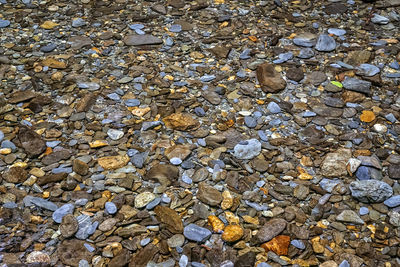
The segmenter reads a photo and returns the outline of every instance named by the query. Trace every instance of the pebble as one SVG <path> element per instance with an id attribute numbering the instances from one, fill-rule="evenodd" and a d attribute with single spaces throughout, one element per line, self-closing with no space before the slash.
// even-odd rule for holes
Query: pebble
<path id="1" fill-rule="evenodd" d="M 384 201 L 384 204 L 389 207 L 392 208 L 399 206 L 400 206 L 400 195 L 397 195 L 393 196 L 389 198 Z"/>
<path id="2" fill-rule="evenodd" d="M 211 235 L 212 233 L 208 229 L 198 226 L 194 224 L 190 224 L 186 226 L 185 225 L 183 233 L 185 237 L 186 238 L 193 241 L 199 242 L 203 242 L 207 240 Z"/>
<path id="3" fill-rule="evenodd" d="M 332 51 L 336 49 L 336 43 L 334 38 L 326 34 L 321 34 L 318 38 L 317 42 L 315 46 L 315 49 L 322 52 L 328 52 Z"/>
<path id="4" fill-rule="evenodd" d="M 243 141 L 235 146 L 234 149 L 234 156 L 239 159 L 251 159 L 257 156 L 261 151 L 261 143 L 256 139 L 248 139 L 250 140 Z"/>
<path id="5" fill-rule="evenodd" d="M 59 208 L 58 209 L 54 211 L 52 216 L 53 220 L 57 223 L 61 223 L 63 217 L 68 214 L 72 214 L 75 208 L 73 204 L 65 204 Z"/>
<path id="6" fill-rule="evenodd" d="M 111 214 L 115 214 L 117 211 L 118 210 L 116 206 L 113 202 L 106 202 L 105 204 L 105 208 L 108 213 Z"/>

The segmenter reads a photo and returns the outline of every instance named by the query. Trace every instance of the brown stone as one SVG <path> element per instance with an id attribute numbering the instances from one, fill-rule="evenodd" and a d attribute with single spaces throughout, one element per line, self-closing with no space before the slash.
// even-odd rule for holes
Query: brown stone
<path id="1" fill-rule="evenodd" d="M 28 175 L 27 171 L 25 170 L 21 167 L 12 167 L 2 175 L 3 179 L 10 183 L 22 183 L 27 179 Z"/>
<path id="2" fill-rule="evenodd" d="M 71 155 L 70 151 L 66 150 L 67 149 L 63 149 L 59 151 L 56 151 L 46 156 L 42 159 L 42 163 L 45 165 L 50 165 L 54 163 L 58 163 L 59 161 L 68 159 L 72 156 Z"/>
<path id="3" fill-rule="evenodd" d="M 27 127 L 22 127 L 19 129 L 18 136 L 19 142 L 20 142 L 25 151 L 30 157 L 34 157 L 39 155 L 43 152 L 44 152 L 46 148 L 46 144 L 44 140 L 42 140 L 41 136 L 36 133 L 36 132 L 32 130 Z"/>
<path id="4" fill-rule="evenodd" d="M 165 186 L 171 185 L 171 181 L 176 181 L 179 176 L 179 170 L 176 166 L 169 164 L 157 164 L 150 169 L 145 176 L 146 180 L 154 180 Z"/>
<path id="5" fill-rule="evenodd" d="M 62 219 L 62 221 L 59 228 L 62 236 L 66 238 L 68 238 L 72 236 L 77 232 L 79 227 L 77 219 L 71 214 L 66 214 Z"/>
<path id="6" fill-rule="evenodd" d="M 167 207 L 161 206 L 157 206 L 154 210 L 157 216 L 158 220 L 166 225 L 168 230 L 173 233 L 182 233 L 183 231 L 183 225 L 182 220 L 177 212 Z"/>
<path id="7" fill-rule="evenodd" d="M 153 260 L 152 259 L 158 251 L 157 247 L 152 244 L 150 244 L 138 252 L 134 255 L 132 257 L 129 263 L 129 267 L 145 267 L 149 261 Z"/>
<path id="8" fill-rule="evenodd" d="M 84 176 L 85 175 L 88 173 L 89 169 L 88 165 L 84 162 L 80 160 L 76 159 L 75 159 L 73 163 L 73 171 L 80 175 Z"/>
<path id="9" fill-rule="evenodd" d="M 25 101 L 29 100 L 36 97 L 37 95 L 35 92 L 31 91 L 18 91 L 14 93 L 10 96 L 10 97 L 8 101 L 9 103 L 14 104 Z"/>
<path id="10" fill-rule="evenodd" d="M 258 81 L 263 91 L 269 93 L 276 93 L 286 88 L 286 81 L 282 78 L 281 74 L 276 71 L 273 65 L 266 63 L 259 65 L 256 71 Z"/>
<path id="11" fill-rule="evenodd" d="M 57 250 L 57 254 L 62 263 L 66 265 L 74 266 L 78 266 L 81 259 L 85 259 L 90 263 L 93 255 L 93 253 L 89 252 L 85 246 L 84 245 L 85 241 L 74 239 L 70 240 L 64 240 L 59 246 Z"/>
<path id="12" fill-rule="evenodd" d="M 174 113 L 164 118 L 163 121 L 168 128 L 171 128 L 175 130 L 186 131 L 194 130 L 200 127 L 200 125 L 199 121 L 193 118 L 190 114 L 184 113 Z"/>
<path id="13" fill-rule="evenodd" d="M 270 241 L 261 245 L 261 247 L 265 249 L 266 252 L 271 251 L 275 252 L 278 255 L 287 255 L 288 253 L 288 249 L 290 242 L 290 237 L 285 235 L 281 235 L 277 236 Z"/>
<path id="14" fill-rule="evenodd" d="M 362 102 L 366 98 L 364 94 L 352 91 L 349 91 L 347 90 L 343 92 L 342 97 L 343 101 L 347 103 L 347 102 L 354 103 L 358 103 Z"/>
<path id="15" fill-rule="evenodd" d="M 98 94 L 96 93 L 87 92 L 77 103 L 76 108 L 77 113 L 78 112 L 84 112 L 88 111 L 91 106 L 93 105 L 97 98 Z"/>
<path id="16" fill-rule="evenodd" d="M 286 227 L 287 223 L 284 219 L 276 218 L 277 219 L 272 219 L 266 223 L 260 228 L 255 237 L 256 239 L 259 243 L 263 243 L 269 241 L 273 238 L 281 233 Z"/>
<path id="17" fill-rule="evenodd" d="M 128 265 L 131 256 L 129 250 L 128 250 L 124 248 L 119 252 L 121 253 L 117 254 L 114 258 L 112 258 L 108 265 L 109 266 L 117 267 L 121 267 L 126 266 L 127 263 Z"/>
<path id="18" fill-rule="evenodd" d="M 222 199 L 222 194 L 218 190 L 204 182 L 203 182 L 199 184 L 198 189 L 197 198 L 204 203 L 209 205 L 212 206 L 216 206 L 220 204 L 223 198 Z"/>
<path id="19" fill-rule="evenodd" d="M 37 182 L 38 185 L 42 185 L 50 183 L 63 181 L 68 175 L 67 173 L 59 173 L 55 174 L 52 174 L 46 175 L 42 177 L 39 178 Z"/>

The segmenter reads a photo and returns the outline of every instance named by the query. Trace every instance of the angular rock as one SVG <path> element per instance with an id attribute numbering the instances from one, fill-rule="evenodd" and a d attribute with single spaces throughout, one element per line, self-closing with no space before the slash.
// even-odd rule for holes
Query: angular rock
<path id="1" fill-rule="evenodd" d="M 282 90 L 286 88 L 286 82 L 282 77 L 280 73 L 275 70 L 274 65 L 268 64 L 269 63 L 265 63 L 258 66 L 256 71 L 257 79 L 263 91 L 267 93 L 277 93 Z"/>
<path id="2" fill-rule="evenodd" d="M 84 246 L 85 242 L 80 240 L 73 239 L 71 240 L 65 240 L 58 246 L 57 251 L 57 255 L 63 264 L 73 266 L 77 266 L 79 265 L 79 261 L 83 259 L 89 262 L 91 262 L 92 256 L 95 255 L 91 252 Z"/>
<path id="3" fill-rule="evenodd" d="M 205 203 L 211 206 L 216 206 L 220 204 L 222 200 L 222 194 L 218 190 L 202 181 L 199 185 L 197 194 L 197 198 L 204 203 Z"/>
<path id="4" fill-rule="evenodd" d="M 248 139 L 250 140 L 243 141 L 236 145 L 235 144 L 234 151 L 234 156 L 239 159 L 251 159 L 257 156 L 261 151 L 261 143 L 256 139 Z"/>
<path id="5" fill-rule="evenodd" d="M 39 155 L 43 152 L 44 152 L 46 148 L 46 144 L 44 140 L 35 132 L 27 127 L 21 127 L 19 130 L 18 134 L 18 138 L 22 146 L 27 154 L 31 157 L 35 157 Z"/>
<path id="6" fill-rule="evenodd" d="M 185 227 L 183 232 L 185 237 L 190 240 L 193 241 L 199 242 L 203 242 L 208 239 L 211 235 L 212 234 L 211 231 L 205 228 L 199 226 L 195 224 L 190 224 Z"/>
<path id="7" fill-rule="evenodd" d="M 273 238 L 278 235 L 286 228 L 287 223 L 284 219 L 280 219 L 279 218 L 275 219 L 272 219 L 266 223 L 260 228 L 255 236 L 257 243 L 263 243 L 269 241 Z"/>
<path id="8" fill-rule="evenodd" d="M 157 206 L 154 210 L 156 214 L 159 221 L 165 224 L 170 232 L 178 234 L 183 232 L 183 224 L 182 220 L 177 212 L 167 207 L 161 206 Z"/>
<path id="9" fill-rule="evenodd" d="M 321 169 L 322 175 L 329 177 L 339 177 L 347 175 L 347 170 L 346 166 L 348 162 L 352 155 L 350 149 L 340 149 L 335 152 L 327 154 L 323 161 L 321 165 Z"/>
<path id="10" fill-rule="evenodd" d="M 357 213 L 351 210 L 345 210 L 339 214 L 336 218 L 336 220 L 343 222 L 346 222 L 355 224 L 359 224 L 363 225 L 364 223 L 364 221 L 359 217 Z"/>
<path id="11" fill-rule="evenodd" d="M 134 35 L 130 34 L 132 35 L 127 35 L 123 40 L 126 45 L 131 46 L 151 45 L 155 45 L 162 44 L 162 40 L 160 38 L 150 35 L 146 34 L 142 35 Z"/>
<path id="12" fill-rule="evenodd" d="M 369 95 L 371 94 L 371 82 L 366 81 L 355 78 L 352 78 L 346 77 L 342 84 L 345 89 L 357 92 L 362 93 Z"/>
<path id="13" fill-rule="evenodd" d="M 381 181 L 375 180 L 363 180 L 361 181 L 355 181 L 351 183 L 349 187 L 351 191 L 352 196 L 362 202 L 367 203 L 378 203 L 384 201 L 393 195 L 393 189 L 386 183 Z"/>

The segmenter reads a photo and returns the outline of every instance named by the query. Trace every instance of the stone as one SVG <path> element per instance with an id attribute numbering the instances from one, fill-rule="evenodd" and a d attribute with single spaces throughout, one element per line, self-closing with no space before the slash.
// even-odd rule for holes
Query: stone
<path id="1" fill-rule="evenodd" d="M 266 63 L 265 63 L 258 66 L 256 71 L 257 79 L 263 91 L 267 93 L 276 93 L 281 91 L 286 88 L 286 82 L 282 77 L 280 73 L 276 71 L 273 65 Z"/>
<path id="2" fill-rule="evenodd" d="M 331 260 L 329 261 L 327 261 L 319 265 L 321 267 L 338 267 L 338 265 L 335 261 Z"/>
<path id="3" fill-rule="evenodd" d="M 45 165 L 51 165 L 51 164 L 60 162 L 62 160 L 66 160 L 70 158 L 71 156 L 71 152 L 65 149 L 63 149 L 59 151 L 56 151 L 46 156 L 42 159 L 42 163 Z"/>
<path id="4" fill-rule="evenodd" d="M 92 44 L 92 40 L 89 37 L 85 36 L 73 36 L 68 39 L 68 43 L 70 44 L 72 49 L 77 50 L 90 46 Z M 84 89 L 95 90 L 99 89 L 100 88 L 95 89 L 92 87 L 96 87 L 98 86 L 93 84 Z M 80 87 L 81 89 L 81 87 L 78 83 L 78 87 Z"/>
<path id="5" fill-rule="evenodd" d="M 211 206 L 215 206 L 219 205 L 222 201 L 222 195 L 218 190 L 204 182 L 201 182 L 198 187 L 197 198 L 204 203 L 209 205 Z"/>
<path id="6" fill-rule="evenodd" d="M 351 157 L 351 150 L 349 149 L 340 149 L 335 152 L 329 153 L 328 153 L 322 162 L 321 166 L 321 170 L 322 174 L 323 175 L 327 177 L 341 177 L 347 175 L 347 163 Z"/>
<path id="7" fill-rule="evenodd" d="M 50 264 L 51 260 L 49 255 L 47 253 L 40 251 L 34 251 L 30 253 L 29 253 L 26 258 L 26 263 L 39 263 Z"/>
<path id="8" fill-rule="evenodd" d="M 44 140 L 35 132 L 27 127 L 21 127 L 18 132 L 18 138 L 22 146 L 27 154 L 31 157 L 35 157 L 39 155 L 44 152 L 46 148 L 46 144 Z"/>
<path id="9" fill-rule="evenodd" d="M 135 198 L 135 208 L 139 208 L 139 209 L 144 207 L 149 203 L 155 199 L 156 197 L 153 193 L 149 192 L 145 192 L 138 194 Z"/>
<path id="10" fill-rule="evenodd" d="M 261 143 L 256 139 L 248 139 L 250 140 L 243 141 L 236 145 L 235 144 L 234 151 L 234 156 L 239 159 L 251 159 L 255 157 L 260 154 L 261 150 Z"/>
<path id="11" fill-rule="evenodd" d="M 271 240 L 261 245 L 261 247 L 265 249 L 266 252 L 272 251 L 278 255 L 280 256 L 289 254 L 288 253 L 288 250 L 290 242 L 290 237 L 285 235 L 280 235 L 275 237 Z"/>
<path id="12" fill-rule="evenodd" d="M 84 176 L 88 174 L 89 168 L 89 166 L 84 162 L 78 159 L 75 159 L 73 162 L 73 171 L 80 175 Z"/>
<path id="13" fill-rule="evenodd" d="M 12 167 L 6 171 L 2 174 L 3 179 L 8 182 L 11 183 L 22 183 L 26 181 L 28 177 L 28 174 L 26 170 L 25 170 L 21 167 Z"/>
<path id="14" fill-rule="evenodd" d="M 99 165 L 106 170 L 111 170 L 121 168 L 127 165 L 130 160 L 130 158 L 126 155 L 122 155 L 124 156 L 110 156 L 99 158 L 98 161 Z"/>
<path id="15" fill-rule="evenodd" d="M 180 247 L 184 244 L 185 238 L 185 236 L 181 234 L 175 234 L 167 240 L 168 246 L 172 248 Z"/>
<path id="16" fill-rule="evenodd" d="M 323 52 L 328 52 L 332 51 L 336 49 L 336 43 L 334 38 L 326 34 L 321 34 L 318 38 L 315 47 L 316 50 Z"/>
<path id="17" fill-rule="evenodd" d="M 114 255 L 114 256 L 108 264 L 110 265 L 108 266 L 117 266 L 115 267 L 125 266 L 129 263 L 131 256 L 131 255 L 128 249 L 123 248 L 117 255 Z"/>
<path id="18" fill-rule="evenodd" d="M 304 77 L 304 73 L 302 69 L 303 68 L 293 67 L 291 68 L 290 68 L 286 71 L 286 75 L 287 79 L 293 80 L 297 82 L 300 82 Z M 303 55 L 302 55 L 303 57 L 305 56 Z"/>
<path id="19" fill-rule="evenodd" d="M 400 164 L 391 164 L 390 166 L 389 164 L 388 170 L 388 174 L 391 179 L 400 179 Z"/>
<path id="20" fill-rule="evenodd" d="M 99 225 L 98 229 L 101 231 L 105 232 L 109 231 L 115 226 L 118 221 L 117 219 L 113 218 L 109 218 L 105 220 L 101 223 Z"/>
<path id="21" fill-rule="evenodd" d="M 299 46 L 306 47 L 313 47 L 316 43 L 316 35 L 315 35 L 311 33 L 300 33 L 302 34 L 298 34 L 293 40 L 293 43 Z"/>
<path id="22" fill-rule="evenodd" d="M 151 45 L 157 45 L 162 44 L 162 40 L 160 38 L 150 35 L 146 34 L 142 35 L 134 35 L 130 34 L 132 35 L 127 35 L 123 40 L 125 44 L 125 45 L 132 46 Z"/>
<path id="23" fill-rule="evenodd" d="M 369 95 L 371 94 L 371 82 L 366 81 L 355 78 L 352 78 L 346 77 L 342 84 L 345 89 L 357 92 L 362 93 Z"/>
<path id="24" fill-rule="evenodd" d="M 272 113 L 272 114 L 276 114 L 281 112 L 281 109 L 279 105 L 275 102 L 270 102 L 267 106 L 268 111 Z"/>
<path id="25" fill-rule="evenodd" d="M 59 208 L 58 209 L 54 211 L 52 216 L 53 220 L 57 223 L 61 223 L 64 216 L 68 214 L 72 214 L 75 208 L 73 204 L 65 204 Z"/>
<path id="26" fill-rule="evenodd" d="M 118 210 L 117 206 L 112 202 L 106 202 L 105 204 L 105 208 L 108 213 L 111 214 L 115 214 Z"/>
<path id="27" fill-rule="evenodd" d="M 269 241 L 273 238 L 280 234 L 286 227 L 287 223 L 286 221 L 282 219 L 276 218 L 277 219 L 272 219 L 266 223 L 260 228 L 255 236 L 257 243 L 263 243 Z"/>
<path id="28" fill-rule="evenodd" d="M 145 267 L 152 259 L 158 251 L 157 247 L 156 246 L 152 244 L 148 244 L 147 246 L 142 249 L 133 256 L 131 258 L 128 266 L 131 267 Z"/>
<path id="29" fill-rule="evenodd" d="M 372 18 L 371 19 L 372 22 L 378 24 L 384 25 L 389 23 L 389 18 L 383 16 L 378 14 L 374 14 Z"/>
<path id="30" fill-rule="evenodd" d="M 200 127 L 200 123 L 189 114 L 187 113 L 174 113 L 164 118 L 163 121 L 165 123 L 166 127 L 171 128 L 175 130 L 186 131 L 194 130 Z"/>
<path id="31" fill-rule="evenodd" d="M 363 225 L 364 223 L 364 221 L 359 217 L 357 213 L 351 210 L 344 210 L 336 217 L 336 221 L 337 220 L 341 222 L 346 222 L 355 224 L 359 224 Z"/>
<path id="32" fill-rule="evenodd" d="M 367 64 L 366 63 L 359 65 L 357 68 L 357 74 L 363 76 L 370 77 L 374 76 L 380 72 L 380 69 L 377 67 L 371 64 Z"/>
<path id="33" fill-rule="evenodd" d="M 395 195 L 397 196 L 392 196 L 384 201 L 384 204 L 389 207 L 392 208 L 399 206 L 400 206 L 400 195 Z"/>
<path id="34" fill-rule="evenodd" d="M 235 242 L 241 239 L 244 233 L 243 229 L 241 226 L 237 225 L 229 225 L 227 226 L 226 226 L 223 233 L 221 237 L 222 239 L 223 240 L 227 242 Z"/>
<path id="35" fill-rule="evenodd" d="M 107 135 L 113 140 L 117 140 L 121 139 L 124 135 L 124 132 L 120 130 L 113 129 L 109 129 L 107 132 Z"/>
<path id="36" fill-rule="evenodd" d="M 91 262 L 92 256 L 94 255 L 93 253 L 88 251 L 84 245 L 85 241 L 78 240 L 74 239 L 68 240 L 69 239 L 65 240 L 58 246 L 57 251 L 57 255 L 60 260 L 63 264 L 73 266 L 77 266 L 79 265 L 79 261 L 83 259 L 89 262 Z"/>
<path id="37" fill-rule="evenodd" d="M 154 210 L 156 214 L 159 221 L 166 225 L 167 229 L 171 232 L 177 234 L 179 234 L 183 232 L 183 224 L 181 219 L 178 213 L 172 209 L 167 207 L 161 206 L 157 206 Z"/>
<path id="38" fill-rule="evenodd" d="M 206 241 L 211 235 L 212 234 L 211 231 L 205 228 L 199 226 L 195 224 L 190 224 L 186 226 L 185 227 L 183 233 L 185 237 L 186 238 L 192 241 L 199 242 L 201 243 Z"/>
<path id="39" fill-rule="evenodd" d="M 393 195 L 393 189 L 386 183 L 382 181 L 374 180 L 363 180 L 361 181 L 355 181 L 350 184 L 349 188 L 353 197 L 364 203 L 378 203 L 384 201 Z"/>
<path id="40" fill-rule="evenodd" d="M 60 231 L 62 236 L 66 238 L 72 237 L 77 232 L 79 227 L 77 219 L 71 214 L 66 214 L 68 215 L 63 216 L 61 223 L 59 227 Z"/>

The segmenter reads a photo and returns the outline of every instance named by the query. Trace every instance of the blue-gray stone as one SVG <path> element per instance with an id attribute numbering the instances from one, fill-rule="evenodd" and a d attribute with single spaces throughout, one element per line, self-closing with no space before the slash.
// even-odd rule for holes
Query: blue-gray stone
<path id="1" fill-rule="evenodd" d="M 302 49 L 301 49 L 297 57 L 304 59 L 308 59 L 314 56 L 315 54 L 313 49 L 309 48 L 304 48 Z"/>
<path id="2" fill-rule="evenodd" d="M 186 238 L 192 241 L 201 242 L 203 242 L 208 239 L 211 235 L 212 234 L 211 231 L 205 228 L 199 226 L 195 224 L 189 224 L 184 228 L 184 232 L 183 233 L 185 237 Z"/>
<path id="3" fill-rule="evenodd" d="M 360 180 L 367 180 L 371 179 L 371 174 L 369 168 L 365 166 L 361 166 L 357 169 L 356 173 L 356 177 Z"/>
<path id="4" fill-rule="evenodd" d="M 52 43 L 49 44 L 40 48 L 40 51 L 43 52 L 47 53 L 53 51 L 57 46 L 56 44 Z"/>
<path id="5" fill-rule="evenodd" d="M 143 30 L 137 29 L 136 28 L 135 33 L 139 35 L 144 35 L 145 33 Z"/>
<path id="6" fill-rule="evenodd" d="M 54 203 L 52 202 L 39 197 L 34 197 L 28 196 L 24 198 L 24 202 L 26 206 L 29 206 L 34 205 L 38 207 L 46 209 L 52 211 L 54 211 L 58 209 L 58 206 Z"/>
<path id="7" fill-rule="evenodd" d="M 182 31 L 182 26 L 179 24 L 173 24 L 169 29 L 169 31 L 176 33 L 178 33 Z"/>
<path id="8" fill-rule="evenodd" d="M 50 171 L 54 174 L 61 173 L 71 173 L 73 172 L 72 167 L 56 167 L 58 168 L 54 168 Z"/>
<path id="9" fill-rule="evenodd" d="M 194 110 L 195 114 L 200 117 L 202 117 L 206 115 L 206 114 L 203 108 L 201 107 L 196 107 Z"/>
<path id="10" fill-rule="evenodd" d="M 326 191 L 330 193 L 334 190 L 333 189 L 342 181 L 339 179 L 331 179 L 323 178 L 320 182 L 319 184 L 321 188 L 322 188 Z"/>
<path id="11" fill-rule="evenodd" d="M 351 267 L 351 266 L 347 260 L 343 260 L 340 264 L 339 267 Z"/>
<path id="12" fill-rule="evenodd" d="M 0 129 L 0 142 L 3 140 L 5 135 L 4 134 Z"/>
<path id="13" fill-rule="evenodd" d="M 357 74 L 360 75 L 370 77 L 375 75 L 379 73 L 380 71 L 381 70 L 377 67 L 371 64 L 361 64 L 361 65 L 357 67 Z"/>
<path id="14" fill-rule="evenodd" d="M 208 82 L 213 80 L 217 77 L 214 75 L 202 75 L 204 76 L 200 77 L 200 81 L 204 82 Z"/>
<path id="15" fill-rule="evenodd" d="M 301 37 L 295 37 L 292 42 L 298 46 L 306 47 L 310 47 L 314 46 L 315 42 L 315 39 L 313 39 L 313 36 L 308 37 L 304 36 L 299 36 Z"/>
<path id="16" fill-rule="evenodd" d="M 351 183 L 349 187 L 351 192 L 351 195 L 355 198 L 364 203 L 378 203 L 384 201 L 393 195 L 393 190 L 391 186 L 384 182 L 377 180 L 358 180 L 360 181 L 355 181 Z"/>
<path id="17" fill-rule="evenodd" d="M 91 229 L 92 225 L 91 218 L 87 215 L 81 215 L 76 218 L 78 222 L 78 230 L 75 235 L 76 238 L 81 239 L 87 239 L 90 234 L 89 233 Z"/>
<path id="18" fill-rule="evenodd" d="M 146 131 L 154 128 L 160 125 L 162 125 L 162 122 L 160 121 L 145 121 L 147 122 L 143 122 L 142 125 L 141 131 Z"/>
<path id="19" fill-rule="evenodd" d="M 361 216 L 366 215 L 369 213 L 369 209 L 366 207 L 361 207 L 359 211 L 359 213 Z"/>
<path id="20" fill-rule="evenodd" d="M 95 250 L 95 248 L 91 245 L 87 243 L 84 243 L 85 248 L 90 252 L 94 252 Z"/>
<path id="21" fill-rule="evenodd" d="M 272 266 L 265 262 L 262 262 L 258 263 L 256 267 L 272 267 Z"/>
<path id="22" fill-rule="evenodd" d="M 88 261 L 84 259 L 81 259 L 79 262 L 78 267 L 90 267 L 90 265 Z"/>
<path id="23" fill-rule="evenodd" d="M 107 95 L 108 98 L 115 101 L 119 101 L 120 100 L 120 96 L 116 93 L 111 93 Z"/>
<path id="24" fill-rule="evenodd" d="M 313 21 L 312 26 L 314 29 L 318 29 L 319 27 L 319 23 L 315 22 L 314 23 Z"/>
<path id="25" fill-rule="evenodd" d="M 206 142 L 204 138 L 201 138 L 197 140 L 197 142 L 200 146 L 205 147 L 206 146 Z"/>
<path id="26" fill-rule="evenodd" d="M 261 140 L 266 142 L 268 141 L 268 137 L 267 136 L 263 130 L 260 130 L 257 132 L 259 137 L 260 137 Z"/>
<path id="27" fill-rule="evenodd" d="M 245 143 L 240 142 L 242 143 L 237 144 L 234 148 L 234 156 L 239 159 L 251 159 L 257 156 L 261 151 L 261 143 L 256 139 L 251 139 L 246 141 L 245 142 Z"/>
<path id="28" fill-rule="evenodd" d="M 398 61 L 394 61 L 390 63 L 389 66 L 391 68 L 398 70 L 400 69 L 400 63 L 399 65 Z"/>
<path id="29" fill-rule="evenodd" d="M 189 176 L 185 175 L 182 176 L 182 181 L 187 184 L 192 184 L 192 180 Z"/>
<path id="30" fill-rule="evenodd" d="M 81 82 L 77 83 L 78 88 L 83 89 L 88 89 L 90 91 L 95 91 L 99 89 L 100 89 L 100 85 L 98 83 L 92 82 Z"/>
<path id="31" fill-rule="evenodd" d="M 334 28 L 329 28 L 328 31 L 329 34 L 333 34 L 337 36 L 342 36 L 346 34 L 346 30 L 342 29 Z"/>
<path id="32" fill-rule="evenodd" d="M 352 78 L 346 77 L 342 84 L 345 89 L 349 90 L 366 94 L 370 94 L 371 92 L 370 90 L 371 86 L 371 82 L 366 81 L 355 78 Z"/>
<path id="33" fill-rule="evenodd" d="M 374 14 L 374 15 L 371 20 L 373 23 L 378 24 L 384 25 L 389 23 L 390 19 L 386 17 L 382 16 L 378 14 Z"/>
<path id="34" fill-rule="evenodd" d="M 136 99 L 128 99 L 124 101 L 124 104 L 129 107 L 133 107 L 141 105 L 140 104 L 140 100 Z"/>
<path id="35" fill-rule="evenodd" d="M 180 158 L 174 157 L 170 159 L 170 163 L 174 165 L 179 165 L 183 162 L 182 161 Z"/>
<path id="36" fill-rule="evenodd" d="M 9 209 L 14 209 L 18 207 L 18 205 L 14 202 L 7 202 L 3 204 L 3 207 Z"/>
<path id="37" fill-rule="evenodd" d="M 138 29 L 140 30 L 144 28 L 145 26 L 142 24 L 132 24 L 128 26 L 130 27 L 129 28 L 132 30 L 136 30 Z"/>
<path id="38" fill-rule="evenodd" d="M 261 211 L 268 210 L 268 207 L 264 205 L 261 205 L 257 203 L 248 201 L 249 200 L 245 200 L 245 204 L 252 208 L 253 208 L 258 211 Z"/>
<path id="39" fill-rule="evenodd" d="M 341 67 L 343 67 L 347 69 L 354 69 L 354 67 L 353 66 L 348 64 L 341 61 L 337 61 L 336 63 Z"/>
<path id="40" fill-rule="evenodd" d="M 290 244 L 297 248 L 302 250 L 305 249 L 305 245 L 303 241 L 294 239 L 294 240 L 291 241 Z"/>
<path id="41" fill-rule="evenodd" d="M 286 53 L 282 53 L 278 55 L 278 59 L 274 60 L 273 63 L 278 64 L 283 63 L 293 58 L 293 54 L 292 52 L 288 52 Z"/>
<path id="42" fill-rule="evenodd" d="M 169 46 L 173 46 L 174 44 L 174 42 L 172 38 L 171 37 L 167 37 L 165 40 L 165 45 Z"/>
<path id="43" fill-rule="evenodd" d="M 185 267 L 187 266 L 189 261 L 187 256 L 183 254 L 180 259 L 179 262 L 179 267 Z"/>
<path id="44" fill-rule="evenodd" d="M 83 206 L 87 204 L 89 200 L 85 198 L 81 198 L 83 199 L 78 199 L 75 201 L 75 205 L 79 206 Z"/>
<path id="45" fill-rule="evenodd" d="M 161 200 L 161 198 L 157 197 L 159 198 L 156 198 L 152 201 L 146 205 L 146 209 L 149 210 L 151 210 L 155 208 L 156 206 L 160 204 Z"/>
<path id="46" fill-rule="evenodd" d="M 384 201 L 384 204 L 389 207 L 392 208 L 399 206 L 400 206 L 400 195 L 396 195 L 394 196 L 393 196 Z"/>
<path id="47" fill-rule="evenodd" d="M 246 116 L 245 118 L 244 116 L 244 121 L 246 126 L 250 128 L 255 128 L 257 125 L 257 120 L 255 119 L 251 116 Z"/>
<path id="48" fill-rule="evenodd" d="M 131 159 L 132 164 L 136 167 L 141 169 L 142 168 L 143 168 L 145 160 L 147 159 L 148 153 L 147 151 L 139 153 L 138 153 L 132 156 Z"/>
<path id="49" fill-rule="evenodd" d="M 310 111 L 306 111 L 302 113 L 302 115 L 304 118 L 311 117 L 315 117 L 317 114 L 314 112 Z"/>
<path id="50" fill-rule="evenodd" d="M 198 262 L 191 262 L 192 267 L 207 267 L 205 264 Z"/>
<path id="51" fill-rule="evenodd" d="M 348 127 L 351 129 L 357 129 L 359 127 L 359 123 L 355 121 L 351 121 L 348 123 Z"/>
<path id="52" fill-rule="evenodd" d="M 281 112 L 281 108 L 280 107 L 277 103 L 272 101 L 273 102 L 271 102 L 267 105 L 267 109 L 270 110 L 268 111 L 274 114 L 276 114 Z"/>
<path id="53" fill-rule="evenodd" d="M 393 123 L 395 123 L 397 120 L 395 116 L 391 113 L 390 113 L 386 115 L 385 114 L 385 118 L 389 121 Z"/>
<path id="54" fill-rule="evenodd" d="M 140 245 L 143 247 L 150 243 L 151 239 L 149 238 L 144 238 L 146 239 L 142 239 L 140 242 Z"/>
<path id="55" fill-rule="evenodd" d="M 181 167 L 184 169 L 191 169 L 196 167 L 195 163 L 191 160 L 186 160 L 182 162 Z"/>
<path id="56" fill-rule="evenodd" d="M 335 50 L 336 46 L 336 43 L 334 38 L 326 34 L 321 34 L 318 39 L 316 44 L 315 49 L 322 52 L 329 52 Z"/>
<path id="57" fill-rule="evenodd" d="M 49 147 L 53 148 L 60 144 L 62 142 L 60 141 L 47 141 L 46 144 L 47 147 Z"/>
<path id="58" fill-rule="evenodd" d="M 68 214 L 72 214 L 75 208 L 73 204 L 66 204 L 62 206 L 61 207 L 54 211 L 52 216 L 53 220 L 57 223 L 61 223 L 64 216 Z"/>
<path id="59" fill-rule="evenodd" d="M 74 19 L 73 19 L 72 23 L 72 27 L 81 27 L 87 24 L 86 23 L 82 18 L 76 18 Z"/>
<path id="60" fill-rule="evenodd" d="M 115 214 L 117 212 L 117 208 L 115 204 L 112 202 L 106 202 L 105 204 L 105 208 L 108 213 L 111 214 Z"/>
<path id="61" fill-rule="evenodd" d="M 9 26 L 10 25 L 10 21 L 8 20 L 4 20 L 0 19 L 0 28 L 4 28 Z"/>
<path id="62" fill-rule="evenodd" d="M 400 78 L 400 72 L 395 72 L 397 73 L 387 73 L 384 75 L 388 78 Z"/>
<path id="63" fill-rule="evenodd" d="M 248 49 L 248 48 L 244 50 L 243 51 L 240 55 L 239 57 L 241 60 L 245 60 L 251 58 L 250 54 L 251 50 L 252 49 Z"/>
<path id="64" fill-rule="evenodd" d="M 2 140 L 1 147 L 2 148 L 9 148 L 13 151 L 15 151 L 17 148 L 15 144 L 9 140 L 4 140 L 3 142 Z"/>

